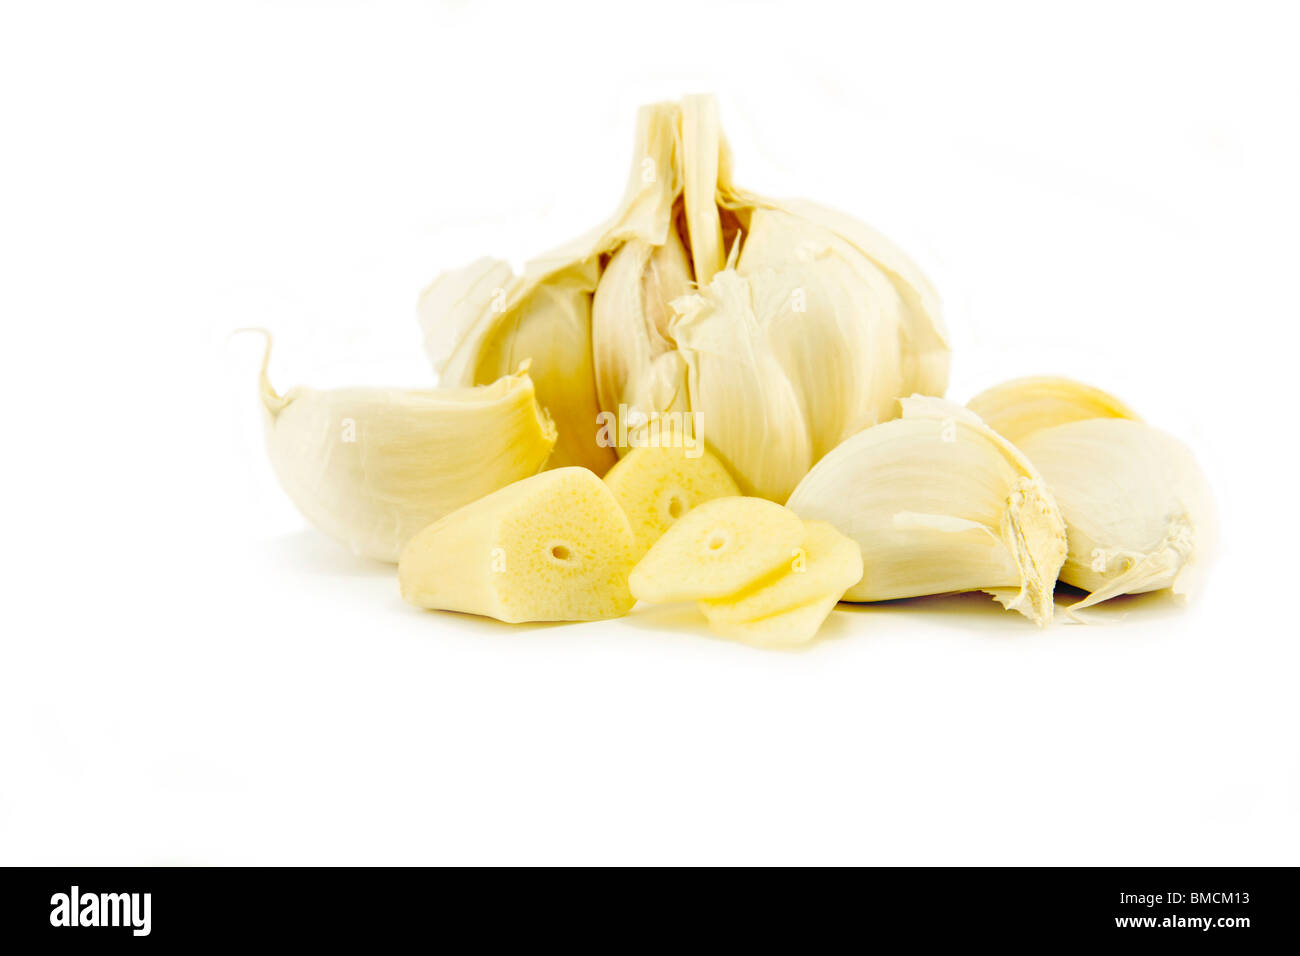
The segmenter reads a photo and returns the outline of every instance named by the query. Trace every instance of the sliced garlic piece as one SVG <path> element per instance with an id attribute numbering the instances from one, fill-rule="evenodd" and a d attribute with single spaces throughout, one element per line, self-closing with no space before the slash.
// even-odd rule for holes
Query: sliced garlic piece
<path id="1" fill-rule="evenodd" d="M 700 607 L 712 627 L 720 633 L 733 633 L 736 637 L 751 632 L 768 645 L 801 643 L 812 638 L 826 615 L 847 589 L 861 579 L 863 571 L 862 555 L 857 544 L 825 521 L 804 521 L 804 539 L 787 564 L 772 574 L 729 596 L 699 601 Z M 821 618 L 814 620 L 809 608 L 824 608 Z"/>
<path id="2" fill-rule="evenodd" d="M 550 454 L 556 440 L 556 430 L 535 400 L 533 383 L 523 368 L 488 385 L 461 389 L 413 390 L 374 388 L 315 389 L 298 386 L 279 396 L 271 386 L 267 372 L 271 346 L 269 334 L 259 379 L 268 453 L 273 469 L 288 496 L 315 527 L 364 556 L 395 563 L 407 541 L 427 524 L 485 495 L 538 471 Z"/>
<path id="3" fill-rule="evenodd" d="M 452 513 L 418 533 L 403 551 L 398 569 L 402 598 L 420 607 L 473 613 L 512 623 L 535 621 L 578 621 L 610 618 L 625 614 L 635 603 L 626 582 L 635 560 L 633 537 L 626 517 L 606 485 L 588 469 L 573 467 L 550 470 L 509 485 Z"/>
<path id="4" fill-rule="evenodd" d="M 750 497 L 725 497 L 702 503 L 683 516 L 659 538 L 633 570 L 628 583 L 637 599 L 656 603 L 724 597 L 737 592 L 757 580 L 788 564 L 804 536 L 803 524 L 793 512 L 768 500 Z"/>
<path id="5" fill-rule="evenodd" d="M 1060 575 L 1062 581 L 1092 592 L 1071 610 L 1089 607 L 1116 596 L 1170 588 L 1182 598 L 1195 591 L 1215 534 L 1214 510 L 1208 485 L 1191 452 L 1180 441 L 1142 422 L 1113 417 L 1076 421 L 1033 432 L 1021 441 L 1020 448 L 1038 468 L 1059 505 L 1068 527 L 1069 552 Z"/>
<path id="6" fill-rule="evenodd" d="M 740 490 L 720 462 L 707 450 L 700 448 L 697 457 L 683 448 L 663 447 L 635 448 L 609 471 L 604 479 L 629 518 L 640 558 L 679 519 L 700 504 L 713 499 L 740 495 Z"/>
<path id="7" fill-rule="evenodd" d="M 789 507 L 806 519 L 827 521 L 860 544 L 865 574 L 845 595 L 845 601 L 874 601 L 971 590 L 989 590 L 1000 602 L 1043 626 L 1052 618 L 1054 583 L 1066 553 L 1065 524 L 1039 473 L 1017 449 L 962 406 L 940 399 L 916 396 L 902 400 L 902 418 L 871 427 L 846 440 L 815 466 L 790 497 Z"/>
<path id="8" fill-rule="evenodd" d="M 967 406 L 983 419 L 988 426 L 1016 445 L 1035 431 L 1073 421 L 1101 418 L 1110 418 L 1139 420 L 1139 416 L 1117 398 L 1102 390 L 1067 378 L 1048 376 L 1039 376 L 1016 379 L 988 389 L 971 399 Z"/>
<path id="9" fill-rule="evenodd" d="M 712 608 L 700 605 L 712 631 L 720 636 L 758 647 L 769 648 L 791 648 L 808 643 L 815 637 L 824 622 L 839 601 L 839 595 L 832 593 L 813 600 L 805 605 L 752 620 L 734 620 L 729 617 L 717 615 Z"/>

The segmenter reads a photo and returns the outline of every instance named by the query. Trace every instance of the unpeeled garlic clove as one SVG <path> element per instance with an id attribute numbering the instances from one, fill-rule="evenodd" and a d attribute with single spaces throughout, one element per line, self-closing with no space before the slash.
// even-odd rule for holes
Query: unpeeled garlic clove
<path id="1" fill-rule="evenodd" d="M 848 601 L 875 601 L 972 590 L 987 590 L 1005 606 L 1044 626 L 1052 617 L 1054 583 L 1067 551 L 1065 523 L 1041 476 L 1025 456 L 963 406 L 940 399 L 916 396 L 902 400 L 903 417 L 859 432 L 824 457 L 795 489 L 788 506 L 806 519 L 828 521 L 859 544 L 864 562 L 864 575 L 843 596 Z"/>
<path id="2" fill-rule="evenodd" d="M 621 616 L 635 603 L 626 583 L 636 555 L 628 520 L 607 486 L 588 469 L 566 466 L 513 483 L 450 514 L 418 533 L 402 552 L 398 570 L 402 596 L 408 602 L 424 608 L 459 611 L 492 617 L 509 623 L 595 620 Z"/>
<path id="3" fill-rule="evenodd" d="M 1117 398 L 1102 390 L 1067 378 L 1052 376 L 1039 376 L 1016 379 L 988 389 L 971 399 L 967 406 L 991 428 L 1016 445 L 1036 431 L 1074 421 L 1101 418 L 1140 420 L 1139 416 Z"/>
<path id="4" fill-rule="evenodd" d="M 636 157 L 622 204 L 610 220 L 586 234 L 528 263 L 522 275 L 513 276 L 508 264 L 487 258 L 441 275 L 421 294 L 419 316 L 429 356 L 440 375 L 440 386 L 460 387 L 488 383 L 530 360 L 539 401 L 557 423 L 558 441 L 549 468 L 582 465 L 602 476 L 617 459 L 616 451 L 598 440 L 599 407 L 592 347 L 592 300 L 602 269 L 602 258 L 634 239 L 660 246 L 665 242 L 680 185 L 675 157 L 679 108 L 674 104 L 652 104 L 639 111 Z"/>
<path id="5" fill-rule="evenodd" d="M 1215 525 L 1211 492 L 1191 452 L 1180 441 L 1142 422 L 1118 418 L 1096 418 L 1076 421 L 1032 432 L 1021 440 L 1020 448 L 1039 470 L 1058 503 L 1068 527 L 1069 551 L 1059 579 L 1091 593 L 1070 610 L 1087 608 L 1116 596 L 1170 588 L 1184 599 L 1196 589 L 1212 546 Z"/>
<path id="6" fill-rule="evenodd" d="M 361 555 L 395 563 L 407 541 L 425 526 L 452 511 L 516 480 L 536 473 L 547 459 L 556 440 L 555 429 L 535 400 L 533 383 L 524 369 L 482 387 L 442 390 L 412 390 L 373 388 L 315 389 L 296 386 L 281 396 L 272 389 L 267 373 L 271 345 L 269 334 L 259 379 L 268 453 L 274 470 L 284 490 L 313 525 Z"/>

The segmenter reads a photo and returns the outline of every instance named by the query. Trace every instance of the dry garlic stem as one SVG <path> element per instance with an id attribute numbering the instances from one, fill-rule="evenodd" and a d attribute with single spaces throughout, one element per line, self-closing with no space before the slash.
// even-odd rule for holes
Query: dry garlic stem
<path id="1" fill-rule="evenodd" d="M 902 401 L 903 418 L 867 429 L 848 439 L 821 460 L 790 497 L 789 507 L 805 518 L 828 521 L 859 544 L 865 565 L 862 579 L 847 590 L 845 601 L 875 601 L 970 590 L 988 590 L 1003 604 L 1043 626 L 1052 618 L 1054 581 L 1066 554 L 1065 523 L 1043 480 L 1024 455 L 964 407 L 942 400 L 916 396 Z"/>
<path id="2" fill-rule="evenodd" d="M 508 622 L 596 620 L 624 615 L 635 603 L 626 583 L 635 559 L 633 537 L 626 517 L 606 485 L 586 468 L 572 467 L 552 470 L 512 484 L 446 516 L 416 535 L 403 551 L 398 570 L 402 596 L 408 602 L 424 608 L 469 612 Z"/>
<path id="3" fill-rule="evenodd" d="M 361 555 L 395 563 L 405 543 L 422 528 L 446 514 L 516 480 L 537 473 L 557 440 L 554 428 L 535 400 L 532 381 L 524 369 L 481 387 L 441 390 L 354 388 L 325 390 L 297 387 L 279 396 L 267 377 L 270 335 L 259 378 L 268 452 L 274 470 L 284 490 L 313 525 Z"/>

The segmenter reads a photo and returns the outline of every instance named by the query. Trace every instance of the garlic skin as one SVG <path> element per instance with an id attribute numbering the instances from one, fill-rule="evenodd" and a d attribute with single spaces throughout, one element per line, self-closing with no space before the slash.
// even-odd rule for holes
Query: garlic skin
<path id="1" fill-rule="evenodd" d="M 1178 440 L 1144 423 L 1120 418 L 1078 420 L 1036 431 L 1021 440 L 1020 447 L 1040 471 L 1058 503 L 1068 527 L 1069 552 L 1059 579 L 1091 593 L 1070 610 L 1084 609 L 1116 596 L 1171 588 L 1177 597 L 1188 598 L 1198 587 L 1215 535 L 1215 518 L 1210 489 L 1191 452 Z"/>
<path id="2" fill-rule="evenodd" d="M 523 358 L 531 358 L 540 401 L 555 419 L 561 436 L 553 464 L 580 463 L 603 475 L 616 451 L 589 447 L 595 412 L 700 413 L 705 435 L 745 493 L 782 503 L 814 463 L 848 436 L 897 414 L 897 398 L 914 393 L 941 395 L 947 384 L 949 349 L 937 296 L 925 276 L 897 247 L 865 224 L 811 203 L 770 199 L 740 189 L 733 184 L 730 154 L 713 97 L 695 96 L 642 108 L 628 192 L 610 222 L 530 266 L 518 281 L 499 263 L 483 262 L 440 278 L 426 291 L 419 310 L 428 348 L 447 385 L 485 382 Z M 564 284 L 565 316 L 540 319 L 525 304 L 542 289 Z"/>
<path id="3" fill-rule="evenodd" d="M 1051 376 L 1038 376 L 1016 379 L 988 389 L 971 399 L 967 406 L 993 429 L 1013 443 L 1018 444 L 1034 432 L 1064 423 L 1099 418 L 1113 418 L 1140 421 L 1140 417 L 1119 399 L 1103 390 L 1067 378 Z"/>
<path id="4" fill-rule="evenodd" d="M 418 312 L 428 354 L 440 376 L 439 386 L 458 387 L 486 384 L 530 360 L 539 401 L 557 424 L 558 442 L 548 468 L 582 465 L 602 476 L 617 460 L 617 452 L 597 441 L 599 408 L 592 348 L 592 301 L 602 269 L 601 258 L 635 239 L 658 246 L 666 241 L 677 184 L 674 161 L 677 113 L 672 104 L 656 104 L 640 109 L 635 160 L 622 204 L 610 220 L 583 236 L 528 263 L 522 275 L 515 276 L 507 263 L 487 258 L 439 275 L 421 295 Z"/>
<path id="5" fill-rule="evenodd" d="M 857 542 L 862 551 L 864 574 L 843 596 L 845 601 L 875 601 L 972 590 L 987 590 L 1008 609 L 1018 611 L 1041 626 L 1052 620 L 1054 583 L 1067 551 L 1065 522 L 1042 477 L 1026 456 L 962 406 L 940 399 L 916 396 L 902 400 L 902 417 L 865 430 L 848 439 L 822 459 L 797 486 L 787 505 L 805 519 L 826 521 Z"/>
<path id="6" fill-rule="evenodd" d="M 524 368 L 487 386 L 447 390 L 411 390 L 376 388 L 315 389 L 298 386 L 281 395 L 272 388 L 267 374 L 270 352 L 269 335 L 259 378 L 267 451 L 281 486 L 311 524 L 360 555 L 395 564 L 405 543 L 425 526 L 460 507 L 517 480 L 535 474 L 549 457 L 556 440 L 556 430 L 535 400 L 533 383 Z"/>

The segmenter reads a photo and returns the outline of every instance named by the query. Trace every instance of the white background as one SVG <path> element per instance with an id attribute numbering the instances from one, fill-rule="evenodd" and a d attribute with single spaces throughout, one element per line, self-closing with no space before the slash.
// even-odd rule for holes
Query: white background
<path id="1" fill-rule="evenodd" d="M 1300 864 L 1296 592 L 1298 144 L 1296 26 L 1282 6 L 1113 5 L 714 4 L 686 3 L 488 6 L 336 3 L 6 4 L 0 26 L 0 317 L 3 321 L 4 598 L 0 671 L 0 863 L 813 863 Z M 1019 374 L 1062 372 L 1109 388 L 1194 447 L 1217 493 L 1224 543 L 1203 598 L 1183 609 L 1160 596 L 1117 602 L 1097 626 L 1034 627 L 976 595 L 837 611 L 808 652 L 762 653 L 712 638 L 690 612 L 639 612 L 616 622 L 530 629 L 404 607 L 390 568 L 360 561 L 303 525 L 264 463 L 253 383 L 260 343 L 229 330 L 263 324 L 277 332 L 276 385 L 430 384 L 413 303 L 437 271 L 491 252 L 520 262 L 602 221 L 622 194 L 638 103 L 716 90 L 742 186 L 823 201 L 871 222 L 911 251 L 939 286 L 954 344 L 952 398 Z"/>

